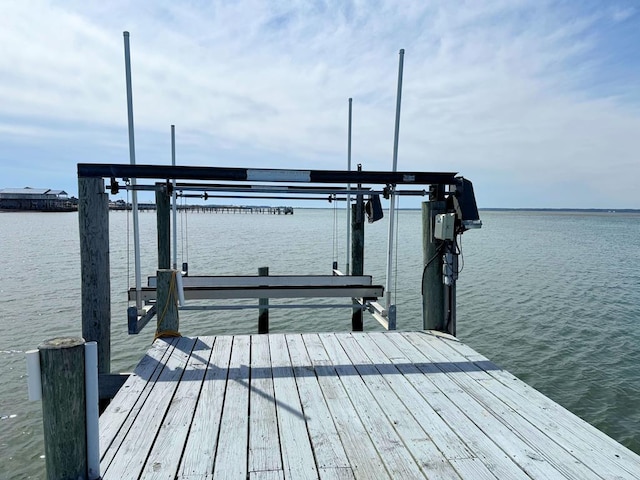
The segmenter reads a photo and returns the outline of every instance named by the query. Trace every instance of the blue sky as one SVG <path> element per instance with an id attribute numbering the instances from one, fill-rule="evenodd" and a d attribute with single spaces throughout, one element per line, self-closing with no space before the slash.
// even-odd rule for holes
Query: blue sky
<path id="1" fill-rule="evenodd" d="M 176 124 L 177 163 L 187 165 L 329 169 L 346 169 L 348 97 L 353 97 L 353 162 L 369 170 L 391 170 L 398 57 L 399 48 L 406 49 L 398 166 L 399 170 L 457 171 L 473 181 L 480 207 L 640 208 L 640 3 L 636 0 L 581 1 L 512 0 L 466 1 L 216 1 L 102 2 L 32 0 L 0 3 L 0 187 L 51 187 L 77 194 L 76 166 L 78 162 L 129 163 L 122 31 L 131 31 L 137 163 L 170 163 L 170 124 Z M 417 206 L 419 201 L 403 200 L 402 206 Z"/>

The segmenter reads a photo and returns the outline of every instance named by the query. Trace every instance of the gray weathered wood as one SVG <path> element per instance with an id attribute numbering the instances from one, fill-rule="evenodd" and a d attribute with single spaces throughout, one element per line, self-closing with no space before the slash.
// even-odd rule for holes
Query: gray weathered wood
<path id="1" fill-rule="evenodd" d="M 162 370 L 165 362 L 171 353 L 177 338 L 156 340 L 120 390 L 118 395 L 113 399 L 100 417 L 99 423 L 100 437 L 100 451 L 102 472 L 106 470 L 140 410 L 142 409 L 155 381 Z"/>
<path id="2" fill-rule="evenodd" d="M 470 352 L 473 357 L 477 359 L 477 370 L 471 369 L 466 370 L 467 375 L 474 380 L 482 380 L 482 385 L 510 409 L 528 422 L 540 432 L 546 433 L 559 446 L 568 452 L 579 452 L 582 463 L 594 471 L 606 476 L 623 478 L 627 475 L 640 471 L 640 462 L 627 454 L 628 450 L 595 428 L 533 389 L 520 380 L 504 371 L 499 369 L 465 345 L 458 342 L 438 342 L 434 346 L 445 355 L 458 363 L 462 363 L 464 359 L 469 360 L 463 352 Z M 526 429 L 516 426 L 518 432 L 526 433 Z M 550 450 L 557 450 L 556 446 Z"/>
<path id="3" fill-rule="evenodd" d="M 195 410 L 198 398 L 212 351 L 213 338 L 198 338 L 186 365 L 180 381 L 156 437 L 144 467 L 143 478 L 148 479 L 158 479 L 175 478 L 179 468 L 179 463 L 183 453 L 182 448 L 186 441 Z"/>
<path id="4" fill-rule="evenodd" d="M 234 336 L 233 341 L 226 392 L 220 425 L 220 436 L 222 441 L 218 442 L 217 450 L 213 468 L 213 478 L 245 480 L 247 475 L 247 453 L 249 421 L 247 413 L 249 409 L 250 347 L 250 336 Z"/>
<path id="5" fill-rule="evenodd" d="M 349 358 L 339 340 L 345 335 L 325 334 L 320 334 L 320 338 L 328 353 L 349 397 L 354 405 L 367 432 L 392 478 L 425 478 L 424 474 L 404 445 L 402 440 L 393 426 L 386 418 L 382 409 Z"/>
<path id="6" fill-rule="evenodd" d="M 116 480 L 137 479 L 143 470 L 147 457 L 166 414 L 192 350 L 196 340 L 184 337 L 176 340 L 173 349 L 157 379 L 153 384 L 145 403 L 149 408 L 140 410 L 119 447 L 119 454 L 124 461 L 118 462 L 111 462 L 108 469 L 103 473 L 103 480 Z"/>
<path id="7" fill-rule="evenodd" d="M 109 222 L 108 197 L 104 189 L 104 180 L 100 178 L 78 178 L 78 212 L 81 262 L 82 335 L 86 342 L 96 341 L 98 346 L 98 373 L 110 373 L 110 333 L 111 312 L 109 246 Z"/>
<path id="8" fill-rule="evenodd" d="M 176 278 L 177 271 L 169 269 L 157 270 L 158 285 L 157 290 L 157 302 L 156 306 L 157 312 L 157 323 L 156 336 L 175 336 L 179 330 L 178 296 Z"/>
<path id="9" fill-rule="evenodd" d="M 45 341 L 39 347 L 42 390 L 42 400 L 46 469 L 47 478 L 52 480 L 67 479 L 88 479 L 87 465 L 85 371 L 84 348 L 84 339 L 74 337 L 61 337 Z"/>
<path id="10" fill-rule="evenodd" d="M 156 184 L 156 203 L 157 233 L 158 261 L 158 269 L 171 269 L 171 242 L 170 197 L 164 184 Z"/>
<path id="11" fill-rule="evenodd" d="M 258 329 L 258 333 L 262 334 L 269 332 L 269 308 L 260 308 L 259 310 Z M 262 277 L 269 276 L 269 267 L 259 267 L 258 272 L 258 276 Z M 269 303 L 269 298 L 259 298 L 259 304 L 263 307 L 268 307 Z"/>
<path id="12" fill-rule="evenodd" d="M 429 405 L 411 388 L 406 379 L 396 370 L 397 374 L 393 374 L 393 367 L 385 369 L 384 364 L 376 364 L 383 354 L 369 336 L 336 335 L 348 356 L 387 418 L 388 423 L 393 425 L 405 446 L 414 458 L 418 459 L 419 465 L 428 478 L 455 479 L 460 478 L 446 457 L 437 447 L 427 432 L 428 428 L 422 425 L 421 421 L 425 416 L 425 410 L 430 409 Z M 382 374 L 387 371 L 387 375 Z"/>
<path id="13" fill-rule="evenodd" d="M 341 474 L 345 474 L 344 469 L 351 470 L 348 457 L 345 452 L 322 391 L 301 335 L 286 335 L 287 344 L 302 408 L 305 413 L 307 427 L 311 441 L 314 455 L 321 479 L 325 475 L 330 477 L 332 469 L 339 469 Z M 353 472 L 349 478 L 353 478 Z"/>
<path id="14" fill-rule="evenodd" d="M 450 452 L 461 447 L 467 448 L 482 461 L 497 478 L 524 479 L 531 478 L 495 444 L 489 432 L 485 432 L 474 423 L 475 418 L 467 415 L 465 410 L 452 401 L 458 394 L 463 394 L 462 390 L 458 389 L 454 392 L 449 391 L 447 384 L 450 380 L 423 356 L 420 352 L 399 333 L 395 335 L 372 334 L 376 342 L 385 352 L 397 367 L 431 407 L 450 428 L 459 439 L 442 437 L 446 443 L 439 447 L 446 452 Z M 456 458 L 465 458 L 463 454 Z M 439 386 L 444 386 L 444 392 Z"/>
<path id="15" fill-rule="evenodd" d="M 101 441 L 106 444 L 101 465 L 106 478 L 170 478 L 212 480 L 214 468 L 220 478 L 282 479 L 287 478 L 449 478 L 453 479 L 604 478 L 634 479 L 640 469 L 640 458 L 447 334 L 436 332 L 339 333 L 202 337 L 196 340 L 178 339 L 156 341 L 147 358 L 127 381 L 101 419 Z"/>
<path id="16" fill-rule="evenodd" d="M 318 475 L 306 425 L 307 417 L 301 405 L 285 338 L 283 335 L 270 335 L 269 340 L 272 366 L 274 374 L 274 393 L 276 401 L 277 416 L 280 438 L 280 446 L 285 477 L 300 479 L 316 479 Z"/>
<path id="17" fill-rule="evenodd" d="M 233 337 L 229 336 L 217 336 L 215 341 L 203 384 L 186 443 L 179 470 L 183 478 L 203 478 L 209 474 L 208 480 L 213 478 L 213 471 L 215 456 L 217 450 L 221 420 L 227 384 Z M 206 342 L 210 344 L 214 338 L 207 338 Z"/>
<path id="18" fill-rule="evenodd" d="M 332 363 L 331 358 L 317 334 L 304 334 L 303 337 L 309 357 L 315 370 L 327 404 L 332 416 L 342 443 L 356 478 L 361 479 L 386 479 L 390 477 L 378 452 L 374 446 L 370 437 L 360 417 Z"/>
<path id="19" fill-rule="evenodd" d="M 262 335 L 253 335 L 251 339 L 251 387 L 249 413 L 250 417 L 249 428 L 249 441 L 248 464 L 249 473 L 253 477 L 257 472 L 282 470 L 282 462 L 279 445 L 280 445 L 273 380 L 269 342 L 269 337 Z"/>
<path id="20" fill-rule="evenodd" d="M 423 243 L 423 267 L 425 268 L 422 285 L 423 319 L 423 328 L 427 330 L 434 330 L 445 331 L 444 301 L 445 291 L 442 276 L 442 256 L 439 250 L 441 241 L 434 238 L 433 233 L 436 215 L 445 212 L 446 206 L 445 201 L 435 200 L 422 203 Z"/>

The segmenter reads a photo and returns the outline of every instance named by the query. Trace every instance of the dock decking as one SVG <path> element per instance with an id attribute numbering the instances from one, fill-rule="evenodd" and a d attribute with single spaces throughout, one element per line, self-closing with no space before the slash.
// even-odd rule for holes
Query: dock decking
<path id="1" fill-rule="evenodd" d="M 222 479 L 391 478 L 511 479 L 544 478 L 640 478 L 640 457 L 457 340 L 428 332 L 388 332 L 384 333 L 340 333 L 245 335 L 168 339 L 156 341 L 100 419 L 101 470 L 104 480 L 137 478 Z"/>

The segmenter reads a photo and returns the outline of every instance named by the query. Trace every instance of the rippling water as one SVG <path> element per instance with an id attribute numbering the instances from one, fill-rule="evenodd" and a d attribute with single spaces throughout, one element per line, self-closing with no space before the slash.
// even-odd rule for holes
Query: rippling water
<path id="1" fill-rule="evenodd" d="M 630 448 L 640 453 L 640 262 L 640 215 L 542 212 L 481 212 L 484 228 L 463 235 L 464 268 L 458 282 L 458 335 L 463 341 Z M 41 477 L 44 467 L 40 404 L 27 402 L 24 352 L 50 337 L 81 334 L 78 227 L 76 214 L 0 213 L 0 250 L 5 266 L 0 273 L 0 479 Z M 209 214 L 191 214 L 178 222 L 182 238 L 178 261 L 188 260 L 191 274 L 255 274 L 259 266 L 269 266 L 271 274 L 329 273 L 334 256 L 344 266 L 344 217 L 340 211 L 338 245 L 333 246 L 334 211 L 297 209 L 294 216 Z M 134 269 L 128 262 L 131 248 L 127 241 L 128 214 L 113 211 L 110 218 L 112 297 L 112 371 L 131 370 L 152 340 L 153 330 L 150 326 L 137 336 L 126 335 L 126 290 Z M 396 297 L 399 329 L 421 328 L 420 279 L 422 261 L 420 211 L 401 211 L 399 216 Z M 271 331 L 349 330 L 350 309 L 323 310 L 272 310 Z M 257 312 L 181 313 L 181 332 L 186 335 L 255 332 Z M 365 272 L 384 284 L 387 229 L 385 221 L 366 226 Z M 154 214 L 141 213 L 143 274 L 152 274 L 156 260 Z M 381 329 L 374 321 L 365 317 L 365 329 Z"/>

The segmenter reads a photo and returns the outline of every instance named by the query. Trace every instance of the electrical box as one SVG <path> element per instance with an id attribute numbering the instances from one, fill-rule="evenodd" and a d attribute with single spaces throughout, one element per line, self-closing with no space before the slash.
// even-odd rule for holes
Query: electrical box
<path id="1" fill-rule="evenodd" d="M 455 213 L 447 213 L 445 214 L 440 214 L 436 215 L 435 219 L 434 238 L 441 240 L 454 240 L 455 224 L 455 220 L 456 216 Z"/>

